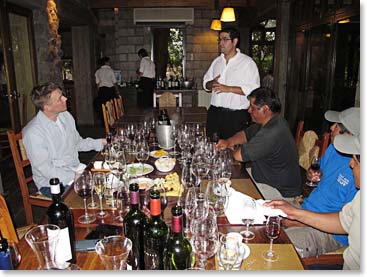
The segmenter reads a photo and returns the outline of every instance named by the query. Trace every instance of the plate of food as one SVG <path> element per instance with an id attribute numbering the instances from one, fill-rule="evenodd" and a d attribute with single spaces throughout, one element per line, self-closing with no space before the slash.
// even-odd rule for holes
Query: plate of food
<path id="1" fill-rule="evenodd" d="M 154 184 L 154 183 L 153 179 L 144 177 L 140 177 L 138 178 L 134 178 L 129 181 L 129 184 L 136 183 L 139 185 L 139 189 L 142 190 L 144 190 L 148 188 Z"/>
<path id="2" fill-rule="evenodd" d="M 127 174 L 129 174 L 131 176 L 142 176 L 150 173 L 154 171 L 154 167 L 148 164 L 133 163 L 127 165 Z M 144 172 L 143 170 L 144 167 Z"/>
<path id="3" fill-rule="evenodd" d="M 168 152 L 163 149 L 161 149 L 159 150 L 151 151 L 150 154 L 150 156 L 157 159 L 163 157 L 168 156 Z"/>
<path id="4" fill-rule="evenodd" d="M 155 161 L 155 165 L 157 169 L 158 170 L 162 172 L 167 172 L 171 171 L 175 167 L 176 159 L 167 157 L 161 157 Z"/>

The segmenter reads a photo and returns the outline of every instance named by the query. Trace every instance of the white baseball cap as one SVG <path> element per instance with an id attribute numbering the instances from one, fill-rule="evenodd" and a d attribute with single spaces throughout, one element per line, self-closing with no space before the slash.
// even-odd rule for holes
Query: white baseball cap
<path id="1" fill-rule="evenodd" d="M 347 109 L 340 112 L 329 110 L 325 112 L 325 119 L 331 122 L 338 123 L 342 123 L 346 128 L 349 132 L 356 136 L 360 135 L 360 108 L 352 107 Z"/>
<path id="2" fill-rule="evenodd" d="M 334 147 L 340 152 L 347 154 L 351 154 L 360 155 L 360 138 L 358 134 L 358 136 L 344 135 L 337 135 L 334 140 Z"/>

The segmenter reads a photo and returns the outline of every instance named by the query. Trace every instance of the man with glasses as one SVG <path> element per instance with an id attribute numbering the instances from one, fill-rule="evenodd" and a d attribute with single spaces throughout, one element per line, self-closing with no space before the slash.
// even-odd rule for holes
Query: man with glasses
<path id="1" fill-rule="evenodd" d="M 250 94 L 252 91 L 260 86 L 260 79 L 258 69 L 256 63 L 248 56 L 240 52 L 238 48 L 240 35 L 236 29 L 232 28 L 224 28 L 219 34 L 219 43 L 221 55 L 214 60 L 210 66 L 203 79 L 203 88 L 208 92 L 212 92 L 211 103 L 208 112 L 206 129 L 208 138 L 213 138 L 213 133 L 222 139 L 226 139 L 232 136 L 239 131 L 245 129 L 251 120 L 247 110 L 249 107 L 249 102 L 246 96 Z"/>
<path id="2" fill-rule="evenodd" d="M 106 139 L 100 139 L 82 138 L 77 131 L 74 118 L 67 110 L 67 99 L 63 94 L 61 88 L 52 82 L 50 82 L 35 87 L 32 91 L 32 101 L 39 110 L 37 114 L 27 125 L 22 131 L 23 142 L 29 159 L 31 164 L 34 182 L 40 192 L 46 196 L 50 196 L 50 192 L 49 179 L 57 177 L 65 186 L 74 180 L 75 171 L 80 168 L 80 162 L 78 158 L 78 151 L 89 151 L 91 150 L 100 151 L 106 143 Z"/>

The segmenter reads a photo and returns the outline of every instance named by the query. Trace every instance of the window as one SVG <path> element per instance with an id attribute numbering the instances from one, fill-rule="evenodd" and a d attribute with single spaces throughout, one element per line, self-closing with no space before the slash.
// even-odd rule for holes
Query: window
<path id="1" fill-rule="evenodd" d="M 260 22 L 258 26 L 252 30 L 251 50 L 252 57 L 256 63 L 258 67 L 261 78 L 269 71 L 273 69 L 273 65 L 275 44 L 275 36 L 276 20 L 270 19 L 265 21 Z"/>

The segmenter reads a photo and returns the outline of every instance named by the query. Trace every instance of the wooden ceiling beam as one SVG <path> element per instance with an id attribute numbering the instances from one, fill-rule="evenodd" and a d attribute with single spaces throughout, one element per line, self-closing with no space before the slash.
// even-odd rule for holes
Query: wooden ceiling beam
<path id="1" fill-rule="evenodd" d="M 169 0 L 171 1 L 163 0 L 90 0 L 90 7 L 93 9 L 97 9 L 120 8 L 138 8 L 161 7 L 196 7 L 209 8 L 214 9 L 214 0 Z"/>

